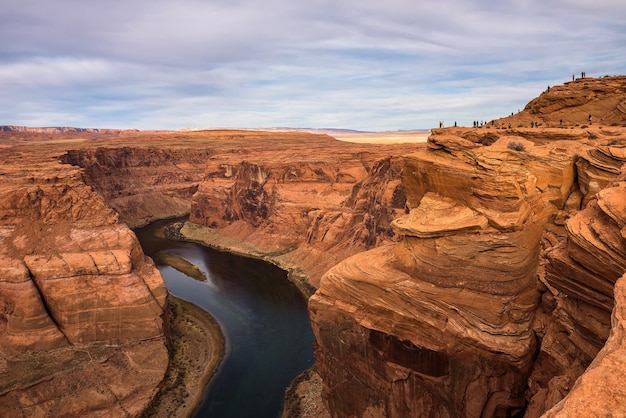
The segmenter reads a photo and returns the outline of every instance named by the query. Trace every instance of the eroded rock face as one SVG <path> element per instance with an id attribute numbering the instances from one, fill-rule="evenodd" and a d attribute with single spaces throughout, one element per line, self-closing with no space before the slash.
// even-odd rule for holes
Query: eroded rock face
<path id="1" fill-rule="evenodd" d="M 401 157 L 389 157 L 415 149 L 415 145 L 374 146 L 343 143 L 325 136 L 297 133 L 227 132 L 134 134 L 127 138 L 118 132 L 108 132 L 104 137 L 90 131 L 8 132 L 10 138 L 3 145 L 0 194 L 0 373 L 7 377 L 0 386 L 0 415 L 31 414 L 35 416 L 100 415 L 113 416 L 138 415 L 152 398 L 168 363 L 161 315 L 166 294 L 162 279 L 150 261 L 146 259 L 127 225 L 136 226 L 158 217 L 169 217 L 189 213 L 203 225 L 216 226 L 237 240 L 242 236 L 257 248 L 284 257 L 319 275 L 329 266 L 363 248 L 393 237 L 390 221 L 405 211 L 405 200 L 400 181 Z M 63 141 L 44 142 L 61 134 Z M 327 251 L 339 248 L 331 257 Z"/>
<path id="2" fill-rule="evenodd" d="M 207 161 L 205 176 L 193 198 L 190 222 L 219 231 L 230 240 L 245 243 L 256 256 L 267 257 L 289 269 L 297 267 L 309 278 L 312 285 L 316 288 L 323 272 L 347 256 L 396 238 L 390 222 L 405 211 L 406 202 L 400 176 L 403 161 L 398 155 L 416 149 L 416 145 L 364 145 L 341 142 L 322 135 L 292 134 L 286 135 L 272 134 L 244 144 L 227 142 L 214 152 L 214 157 Z M 234 145 L 242 147 L 235 152 L 231 151 Z M 226 245 L 223 240 L 217 245 Z"/>
<path id="3" fill-rule="evenodd" d="M 150 260 L 145 257 L 134 235 L 125 225 L 118 223 L 117 214 L 82 179 L 79 169 L 57 162 L 55 153 L 42 146 L 17 146 L 3 150 L 0 173 L 0 337 L 0 416 L 82 416 L 91 414 L 113 416 L 138 416 L 152 399 L 167 367 L 167 356 L 162 315 L 164 311 L 166 288 L 160 275 Z"/>
<path id="4" fill-rule="evenodd" d="M 610 334 L 604 346 L 596 356 L 583 375 L 576 381 L 567 397 L 544 415 L 545 418 L 576 416 L 599 416 L 622 415 L 626 409 L 626 391 L 623 384 L 624 370 L 626 370 L 626 336 L 624 332 L 624 325 L 626 321 L 624 307 L 626 292 L 625 275 L 615 284 L 615 307 L 612 314 L 612 325 Z"/>
<path id="5" fill-rule="evenodd" d="M 430 149 L 405 157 L 404 185 L 412 209 L 409 215 L 394 221 L 394 227 L 405 237 L 399 244 L 356 255 L 333 268 L 323 277 L 320 288 L 310 300 L 311 319 L 318 343 L 316 350 L 317 367 L 324 381 L 330 410 L 337 416 L 493 416 L 510 413 L 523 408 L 526 381 L 537 347 L 532 325 L 539 298 L 535 280 L 541 234 L 549 214 L 558 211 L 549 199 L 564 201 L 564 197 L 544 197 L 537 189 L 537 178 L 524 163 L 533 156 L 503 147 L 478 147 L 453 136 L 449 138 L 451 148 L 458 158 L 450 158 L 446 138 L 438 138 Z M 572 157 L 550 166 L 558 180 L 554 184 L 555 190 L 570 189 Z M 353 402 L 343 402 L 349 396 L 357 396 Z M 340 369 L 339 364 L 351 365 Z"/>
<path id="6" fill-rule="evenodd" d="M 120 220 L 131 227 L 141 226 L 158 217 L 166 218 L 187 215 L 190 210 L 190 198 L 196 191 L 205 169 L 205 163 L 211 153 L 203 147 L 170 146 L 166 147 L 158 146 L 158 140 L 142 142 L 138 141 L 134 145 L 117 146 L 113 143 L 106 146 L 70 150 L 61 158 L 64 162 L 84 168 L 85 181 L 95 189 L 120 215 Z"/>
<path id="7" fill-rule="evenodd" d="M 551 130 L 476 130 L 460 129 L 433 130 L 426 150 L 405 157 L 403 182 L 411 213 L 391 223 L 403 238 L 400 243 L 357 254 L 334 267 L 322 277 L 321 285 L 308 304 L 316 338 L 316 367 L 324 382 L 324 397 L 333 416 L 424 416 L 441 417 L 510 416 L 523 410 L 528 417 L 539 416 L 564 398 L 601 348 L 609 334 L 614 282 L 626 271 L 623 227 L 626 198 L 619 183 L 609 188 L 621 169 L 624 141 L 597 131 L 595 143 L 587 135 L 573 134 L 568 140 L 562 135 L 550 139 Z M 619 374 L 621 340 L 605 350 L 611 353 L 604 363 L 604 373 Z M 574 392 L 560 405 L 582 405 L 584 401 L 574 401 L 583 389 Z M 610 390 L 607 378 L 598 392 L 620 395 L 618 389 Z M 611 402 L 607 410 L 622 411 L 623 407 Z M 561 406 L 550 414 L 565 413 Z"/>
<path id="8" fill-rule="evenodd" d="M 608 187 L 598 192 L 595 199 L 588 204 L 586 208 L 567 219 L 565 239 L 546 251 L 544 265 L 539 277 L 548 289 L 544 294 L 538 329 L 540 334 L 544 334 L 536 364 L 529 380 L 529 400 L 528 417 L 539 416 L 566 396 L 590 363 L 603 364 L 600 369 L 606 376 L 598 380 L 598 368 L 588 376 L 584 375 L 579 380 L 589 382 L 596 381 L 598 386 L 593 393 L 605 391 L 606 411 L 625 413 L 625 404 L 612 402 L 615 389 L 611 389 L 606 382 L 621 376 L 623 369 L 614 367 L 612 360 L 603 361 L 598 352 L 616 352 L 608 357 L 614 360 L 618 356 L 624 343 L 621 332 L 624 324 L 620 322 L 622 290 L 615 285 L 626 270 L 626 246 L 624 230 L 626 219 L 626 187 L 623 173 Z M 581 405 L 587 397 L 581 397 L 584 391 L 577 390 L 567 397 L 565 403 L 569 405 Z M 590 403 L 589 415 L 595 415 L 600 406 L 597 400 Z M 604 343 L 610 333 L 615 335 L 603 350 Z M 549 416 L 558 416 L 557 408 Z M 546 319 L 545 313 L 551 314 Z"/>
<path id="9" fill-rule="evenodd" d="M 62 161 L 83 167 L 85 179 L 120 215 L 120 220 L 131 226 L 141 225 L 151 220 L 158 213 L 160 217 L 173 217 L 189 213 L 191 223 L 212 229 L 221 238 L 210 244 L 238 251 L 238 243 L 245 244 L 244 252 L 271 259 L 287 269 L 302 271 L 306 281 L 316 287 L 323 272 L 339 261 L 357 252 L 396 238 L 390 222 L 405 211 L 405 198 L 400 178 L 402 163 L 401 156 L 423 145 L 407 144 L 374 145 L 343 142 L 324 135 L 295 132 L 208 131 L 148 135 L 123 141 L 95 142 L 93 146 L 70 149 Z"/>

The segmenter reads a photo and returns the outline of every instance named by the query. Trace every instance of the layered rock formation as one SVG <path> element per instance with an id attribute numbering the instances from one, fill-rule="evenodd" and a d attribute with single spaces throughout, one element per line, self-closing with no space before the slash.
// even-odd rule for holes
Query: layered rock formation
<path id="1" fill-rule="evenodd" d="M 458 137 L 434 137 L 431 149 L 406 157 L 404 183 L 411 210 L 410 214 L 395 221 L 394 226 L 404 237 L 402 243 L 352 257 L 329 271 L 322 280 L 321 286 L 310 302 L 311 317 L 318 343 L 316 351 L 317 367 L 325 382 L 330 410 L 337 416 L 489 416 L 521 410 L 524 405 L 525 382 L 532 366 L 537 343 L 532 327 L 533 315 L 539 299 L 535 281 L 541 233 L 549 215 L 558 211 L 549 200 L 566 201 L 560 190 L 569 190 L 573 180 L 570 160 L 558 157 L 555 165 L 547 157 L 535 162 L 537 171 L 549 171 L 552 175 L 549 197 L 538 192 L 537 178 L 524 163 L 533 159 L 529 154 L 502 146 L 483 147 Z M 364 393 L 368 395 L 346 403 L 345 398 Z M 351 364 L 350 368 L 339 368 L 338 364 Z"/>
<path id="2" fill-rule="evenodd" d="M 176 217 L 189 213 L 191 224 L 209 228 L 215 233 L 208 241 L 202 231 L 198 234 L 209 244 L 269 259 L 289 270 L 302 272 L 302 281 L 315 287 L 324 271 L 347 256 L 395 238 L 390 222 L 405 211 L 405 198 L 400 179 L 402 161 L 400 156 L 416 149 L 417 144 L 355 144 L 336 140 L 327 136 L 297 132 L 265 132 L 228 130 L 153 134 L 120 140 L 113 138 L 72 147 L 62 158 L 64 162 L 84 168 L 84 178 L 120 215 L 120 220 L 133 228 L 157 218 Z"/>
<path id="3" fill-rule="evenodd" d="M 205 175 L 193 199 L 189 222 L 219 231 L 221 239 L 204 236 L 204 240 L 216 245 L 266 258 L 288 269 L 300 269 L 315 288 L 323 272 L 347 256 L 387 241 L 395 237 L 389 222 L 405 211 L 405 198 L 400 179 L 401 161 L 400 155 L 417 148 L 415 144 L 393 145 L 352 144 L 334 140 L 326 136 L 299 133 L 279 134 L 255 134 L 258 138 L 248 139 L 245 144 L 234 139 L 223 141 L 222 145 L 207 162 Z M 203 236 L 200 231 L 193 236 L 199 239 Z"/>
<path id="4" fill-rule="evenodd" d="M 626 408 L 626 391 L 623 384 L 624 372 L 626 368 L 626 353 L 624 327 L 626 320 L 624 314 L 626 276 L 622 276 L 615 286 L 615 305 L 612 316 L 612 325 L 610 334 L 603 348 L 595 357 L 582 376 L 576 381 L 567 397 L 543 416 L 547 418 L 577 416 L 622 416 Z M 560 389 L 558 383 L 549 389 Z"/>
<path id="5" fill-rule="evenodd" d="M 530 126 L 530 122 L 536 123 L 541 127 L 548 127 L 552 126 L 565 127 L 594 125 L 617 126 L 622 127 L 626 120 L 626 76 L 607 76 L 600 78 L 580 78 L 546 89 L 536 98 L 530 101 L 521 112 L 516 113 L 509 117 L 497 120 L 495 125 L 504 126 L 510 122 L 513 128 Z"/>
<path id="6" fill-rule="evenodd" d="M 539 272 L 542 283 L 547 287 L 538 317 L 537 330 L 543 338 L 539 354 L 529 382 L 528 397 L 530 401 L 527 417 L 536 417 L 567 395 L 579 377 L 593 361 L 595 371 L 581 378 L 586 388 L 594 386 L 594 390 L 577 390 L 567 397 L 565 403 L 569 407 L 562 407 L 550 412 L 549 416 L 558 416 L 557 410 L 575 411 L 570 405 L 590 404 L 594 415 L 600 410 L 611 411 L 621 414 L 626 411 L 621 386 L 615 386 L 610 382 L 621 377 L 624 369 L 614 362 L 624 361 L 623 347 L 622 318 L 623 291 L 616 284 L 626 270 L 626 245 L 625 238 L 626 190 L 624 180 L 625 171 L 613 184 L 597 193 L 596 198 L 589 203 L 585 209 L 569 218 L 566 223 L 566 238 L 546 249 L 542 268 Z M 590 403 L 590 393 L 605 394 Z M 604 342 L 611 332 L 614 336 L 603 349 Z"/>
<path id="7" fill-rule="evenodd" d="M 205 148 L 194 149 L 182 146 L 159 146 L 157 141 L 151 141 L 143 144 L 139 142 L 133 145 L 113 145 L 69 150 L 62 158 L 63 162 L 84 168 L 85 181 L 93 187 L 120 215 L 120 221 L 132 227 L 142 226 L 155 219 L 182 216 L 189 213 L 191 198 L 196 191 L 204 172 L 206 162 L 211 153 Z"/>
<path id="8" fill-rule="evenodd" d="M 0 347 L 0 416 L 137 416 L 143 411 L 155 394 L 168 366 L 162 315 L 165 305 L 166 289 L 161 277 L 151 261 L 145 257 L 133 233 L 117 220 L 117 215 L 98 194 L 83 182 L 79 169 L 58 162 L 54 151 L 41 144 L 35 147 L 23 146 L 4 149 L 0 172 Z"/>
<path id="9" fill-rule="evenodd" d="M 613 183 L 625 164 L 626 133 L 617 127 L 547 129 L 525 128 L 496 129 L 497 124 L 483 128 L 434 130 L 428 149 L 405 157 L 403 183 L 411 213 L 392 222 L 403 241 L 355 255 L 327 271 L 309 305 L 316 342 L 316 367 L 324 381 L 324 396 L 333 417 L 364 416 L 500 417 L 523 413 L 528 417 L 540 416 L 564 398 L 548 416 L 573 416 L 588 413 L 626 413 L 622 390 L 612 385 L 623 376 L 622 292 L 613 288 L 626 269 L 624 222 L 626 195 L 621 182 Z M 594 384 L 596 400 L 584 406 L 590 399 L 584 392 Z M 595 357 L 593 365 L 566 396 Z M 617 304 L 611 329 L 610 317 L 616 300 Z M 610 341 L 598 356 L 612 328 Z"/>

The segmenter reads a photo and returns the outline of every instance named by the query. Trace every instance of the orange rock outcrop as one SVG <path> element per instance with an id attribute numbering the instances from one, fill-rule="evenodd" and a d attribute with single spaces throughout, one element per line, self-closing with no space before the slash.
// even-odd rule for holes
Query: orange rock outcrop
<path id="1" fill-rule="evenodd" d="M 162 317 L 167 292 L 163 280 L 151 261 L 144 256 L 135 236 L 126 225 L 118 223 L 117 215 L 98 194 L 83 182 L 80 169 L 56 161 L 58 151 L 44 145 L 5 147 L 0 168 L 0 324 L 0 416 L 82 416 L 86 415 L 137 416 L 144 410 L 155 394 L 167 367 L 167 351 Z"/>
<path id="2" fill-rule="evenodd" d="M 403 183 L 410 212 L 391 223 L 402 238 L 401 242 L 360 253 L 336 265 L 322 277 L 320 288 L 308 302 L 316 341 L 316 367 L 324 382 L 324 397 L 333 416 L 419 416 L 492 417 L 522 414 L 527 417 L 612 413 L 620 415 L 626 412 L 618 379 L 623 378 L 622 291 L 614 284 L 626 271 L 624 220 L 626 199 L 620 175 L 624 174 L 626 131 L 619 126 L 574 126 L 575 114 L 562 128 L 508 127 L 508 118 L 476 129 L 456 128 L 433 130 L 426 150 L 405 156 Z M 594 90 L 594 98 L 580 98 L 579 112 L 608 112 L 621 93 L 625 78 L 587 80 L 567 86 L 569 98 Z M 563 113 L 552 113 L 535 100 L 516 119 L 543 117 L 542 124 L 559 123 Z M 603 102 L 600 90 L 610 95 Z"/>

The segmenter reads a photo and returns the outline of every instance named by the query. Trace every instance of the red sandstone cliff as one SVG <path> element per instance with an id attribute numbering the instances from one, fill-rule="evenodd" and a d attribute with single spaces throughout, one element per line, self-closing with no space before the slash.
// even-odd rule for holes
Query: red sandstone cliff
<path id="1" fill-rule="evenodd" d="M 303 272 L 303 281 L 317 286 L 319 278 L 328 268 L 350 255 L 395 238 L 390 222 L 405 211 L 405 198 L 400 179 L 402 164 L 401 155 L 414 150 L 423 144 L 370 145 L 341 142 L 327 136 L 296 132 L 226 131 L 148 134 L 123 140 L 113 139 L 84 146 L 74 146 L 61 158 L 64 162 L 82 167 L 85 179 L 120 215 L 120 220 L 133 228 L 155 219 L 190 214 L 190 226 L 209 227 L 212 236 L 198 230 L 193 237 L 217 246 L 269 259 L 292 271 Z"/>
<path id="2" fill-rule="evenodd" d="M 80 169 L 56 162 L 54 151 L 38 145 L 5 148 L 0 166 L 0 320 L 0 416 L 138 416 L 155 394 L 168 366 L 162 316 L 164 309 L 166 289 L 161 277 L 151 261 L 145 257 L 133 233 L 117 220 L 117 214 L 107 206 L 104 200 L 82 181 Z"/>
<path id="3" fill-rule="evenodd" d="M 192 148 L 188 146 L 159 145 L 157 141 L 147 141 L 145 143 L 138 142 L 119 145 L 111 140 L 106 146 L 72 149 L 62 156 L 62 160 L 66 163 L 84 168 L 83 173 L 86 182 L 94 188 L 120 215 L 120 220 L 132 228 L 144 225 L 155 219 L 182 216 L 189 213 L 191 198 L 196 191 L 205 169 L 206 162 L 210 156 L 210 152 L 204 148 Z"/>
<path id="4" fill-rule="evenodd" d="M 403 183 L 411 213 L 393 222 L 403 241 L 352 256 L 327 272 L 309 305 L 316 341 L 316 367 L 324 381 L 324 397 L 333 416 L 408 416 L 501 417 L 525 411 L 525 416 L 571 416 L 626 413 L 623 389 L 614 383 L 623 376 L 622 290 L 614 285 L 626 270 L 624 222 L 626 195 L 622 181 L 615 182 L 626 161 L 626 132 L 618 126 L 565 127 L 544 129 L 513 127 L 498 122 L 480 129 L 437 129 L 429 139 L 428 149 L 405 157 Z M 592 91 L 597 95 L 580 100 L 583 112 L 613 108 L 614 96 L 623 98 L 624 77 L 589 81 L 569 87 L 568 98 Z M 544 123 L 563 117 L 541 111 L 537 100 L 516 118 L 544 115 Z M 600 90 L 608 92 L 608 104 L 597 98 Z M 602 348 L 611 331 L 609 342 Z"/>
<path id="5" fill-rule="evenodd" d="M 420 147 L 416 144 L 392 145 L 370 145 L 341 142 L 325 136 L 299 133 L 266 133 L 253 140 L 247 139 L 245 144 L 237 138 L 222 141 L 222 147 L 214 149 L 212 158 L 207 161 L 205 174 L 193 199 L 189 223 L 208 227 L 217 234 L 210 235 L 196 230 L 193 236 L 216 245 L 270 259 L 286 268 L 301 271 L 315 288 L 324 271 L 347 256 L 395 238 L 390 222 L 405 211 L 405 198 L 400 179 L 402 165 L 400 155 Z"/>

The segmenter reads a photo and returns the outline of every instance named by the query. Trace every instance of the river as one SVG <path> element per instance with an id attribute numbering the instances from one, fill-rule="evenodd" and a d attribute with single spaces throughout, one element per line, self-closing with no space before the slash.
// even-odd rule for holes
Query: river
<path id="1" fill-rule="evenodd" d="M 296 287 L 288 279 L 285 271 L 262 261 L 213 250 L 194 243 L 180 242 L 158 237 L 154 232 L 173 221 L 159 221 L 135 231 L 145 253 L 151 257 L 160 252 L 167 252 L 183 258 L 199 267 L 208 279 L 204 282 L 195 280 L 166 265 L 157 265 L 171 294 L 193 303 L 209 312 L 220 323 L 226 342 L 226 353 L 218 371 L 207 387 L 205 399 L 195 417 L 227 418 L 233 417 L 277 418 L 282 410 L 285 389 L 298 374 L 313 365 L 313 339 L 305 299 Z"/>

